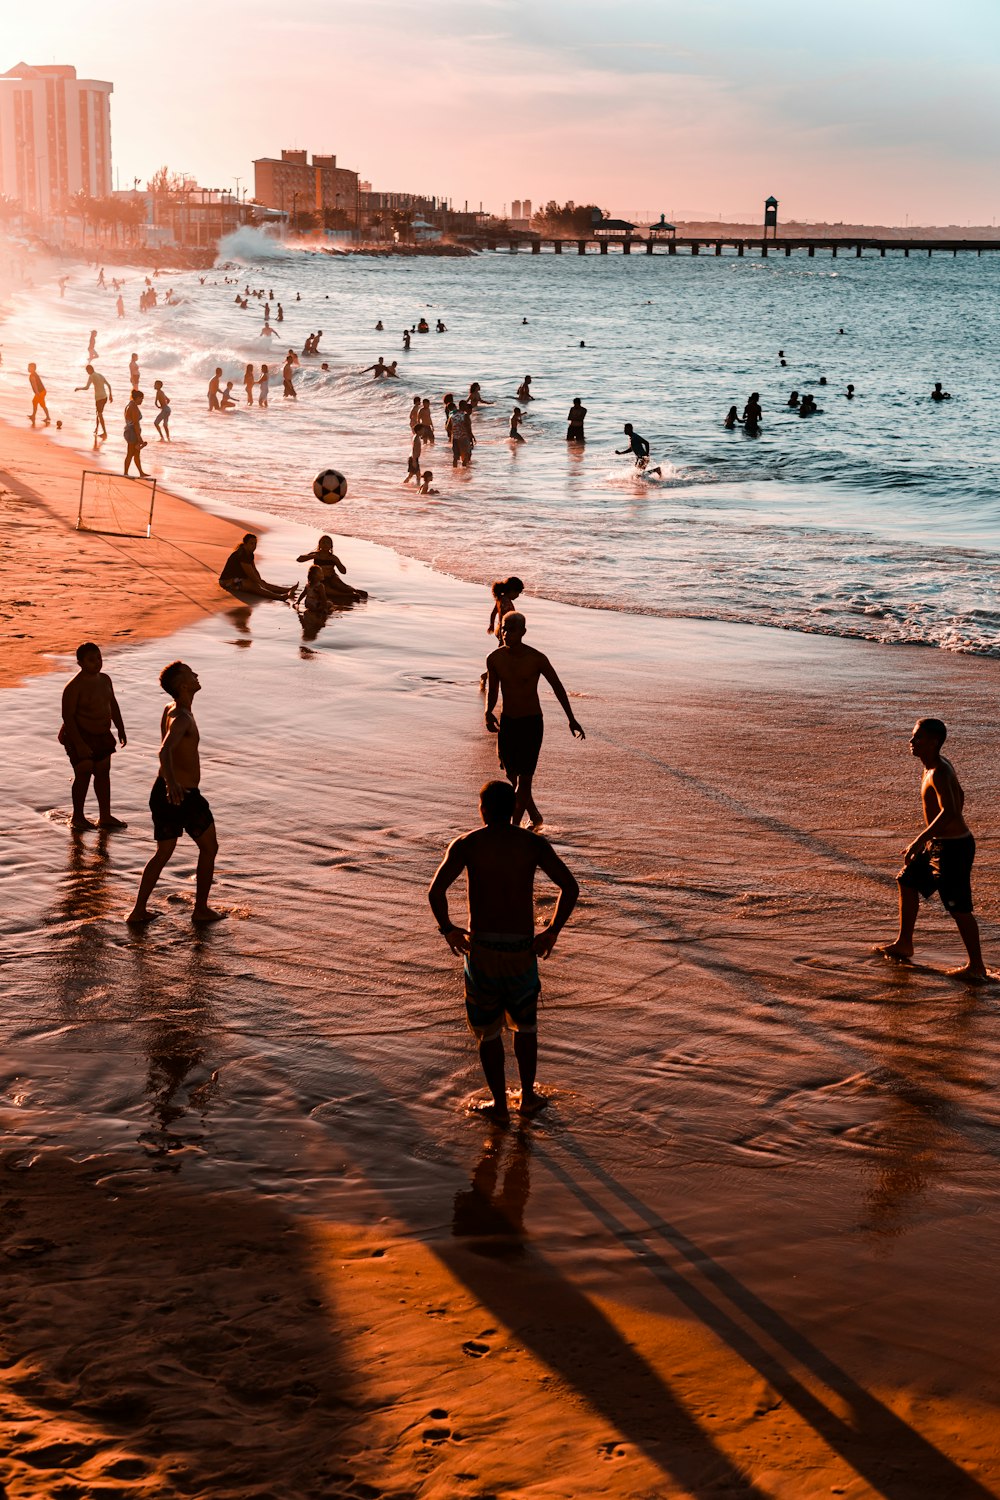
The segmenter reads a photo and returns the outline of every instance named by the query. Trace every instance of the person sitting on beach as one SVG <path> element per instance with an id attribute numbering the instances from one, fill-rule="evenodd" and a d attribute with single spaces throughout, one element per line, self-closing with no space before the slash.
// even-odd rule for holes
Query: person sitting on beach
<path id="1" fill-rule="evenodd" d="M 515 406 L 511 414 L 509 421 L 509 438 L 519 443 L 523 443 L 525 440 L 519 429 L 524 420 L 524 416 L 519 406 Z"/>
<path id="2" fill-rule="evenodd" d="M 616 455 L 622 456 L 631 452 L 634 456 L 636 469 L 641 472 L 646 471 L 650 454 L 650 445 L 646 439 L 634 431 L 632 424 L 626 423 L 623 430 L 629 441 L 628 445 L 621 450 L 615 450 Z M 649 471 L 649 474 L 663 474 L 659 465 Z"/>
<path id="3" fill-rule="evenodd" d="M 936 891 L 955 922 L 967 953 L 967 962 L 961 968 L 949 971 L 955 977 L 978 985 L 988 978 L 981 950 L 978 924 L 973 913 L 971 872 L 977 845 L 964 817 L 964 793 L 952 763 L 940 753 L 948 732 L 943 721 L 933 718 L 921 718 L 915 725 L 909 741 L 911 755 L 918 759 L 924 768 L 921 784 L 921 797 L 926 826 L 904 850 L 903 867 L 896 877 L 899 890 L 899 931 L 895 940 L 874 950 L 891 959 L 906 961 L 912 958 L 920 895 L 928 900 Z"/>
<path id="4" fill-rule="evenodd" d="M 219 392 L 223 376 L 223 371 L 221 367 L 216 367 L 213 377 L 209 381 L 207 394 L 209 410 L 219 410 Z"/>
<path id="5" fill-rule="evenodd" d="M 727 430 L 734 430 L 739 423 L 738 412 L 738 408 L 735 404 L 730 407 L 724 422 L 724 428 Z"/>
<path id="6" fill-rule="evenodd" d="M 428 469 L 423 472 L 420 476 L 420 483 L 418 487 L 417 493 L 421 495 L 437 495 L 440 491 L 430 486 L 433 479 L 433 472 Z"/>
<path id="7" fill-rule="evenodd" d="M 368 598 L 366 591 L 356 589 L 338 576 L 346 574 L 346 566 L 334 552 L 332 538 L 328 535 L 324 534 L 319 537 L 316 550 L 298 556 L 297 562 L 311 562 L 320 567 L 328 597 L 337 594 L 349 596 L 353 600 Z"/>
<path id="8" fill-rule="evenodd" d="M 530 388 L 533 376 L 526 374 L 516 391 L 516 396 L 519 401 L 524 402 L 534 399 L 531 394 Z"/>
<path id="9" fill-rule="evenodd" d="M 85 369 L 88 376 L 88 380 L 85 386 L 74 388 L 77 392 L 93 388 L 95 400 L 95 425 L 94 434 L 95 438 L 99 435 L 106 439 L 107 431 L 104 416 L 104 409 L 107 404 L 112 401 L 112 393 L 110 383 L 103 375 L 96 371 L 92 364 L 86 364 Z"/>
<path id="10" fill-rule="evenodd" d="M 154 382 L 155 404 L 158 410 L 154 422 L 160 441 L 170 441 L 169 421 L 171 410 L 168 397 L 163 386 L 163 381 L 158 379 Z"/>
<path id="11" fill-rule="evenodd" d="M 511 825 L 516 811 L 514 791 L 505 781 L 491 781 L 479 792 L 482 826 L 451 842 L 427 892 L 432 913 L 453 954 L 463 957 L 467 1021 L 478 1042 L 479 1060 L 493 1101 L 487 1112 L 498 1125 L 509 1121 L 502 1033 L 506 1025 L 514 1034 L 513 1044 L 521 1085 L 519 1113 L 528 1118 L 544 1108 L 548 1100 L 536 1091 L 537 1047 L 537 1008 L 541 988 L 537 960 L 549 956 L 579 897 L 579 886 L 574 876 L 544 837 Z M 539 868 L 560 889 L 552 920 L 535 935 L 534 880 Z M 468 882 L 469 924 L 466 930 L 450 922 L 447 891 L 465 870 Z"/>
<path id="12" fill-rule="evenodd" d="M 566 442 L 585 443 L 584 422 L 588 411 L 582 404 L 581 398 L 574 397 L 567 419 L 568 425 L 566 437 Z"/>
<path id="13" fill-rule="evenodd" d="M 485 720 L 487 730 L 498 735 L 497 749 L 500 765 L 516 792 L 514 826 L 519 826 L 526 811 L 532 828 L 537 830 L 543 823 L 542 815 L 533 799 L 532 784 L 543 739 L 543 718 L 538 696 L 538 679 L 544 675 L 567 716 L 572 736 L 584 740 L 585 734 L 572 712 L 566 691 L 546 656 L 524 643 L 526 619 L 519 611 L 510 611 L 500 623 L 501 646 L 490 654 L 487 661 L 488 691 Z M 503 708 L 498 724 L 495 713 L 498 696 L 502 696 Z"/>
<path id="14" fill-rule="evenodd" d="M 950 399 L 952 399 L 950 393 L 943 390 L 941 382 L 936 382 L 931 393 L 931 399 L 938 402 Z"/>
<path id="15" fill-rule="evenodd" d="M 228 557 L 219 576 L 219 584 L 227 590 L 272 599 L 287 599 L 296 586 L 286 587 L 272 585 L 263 580 L 255 564 L 254 555 L 258 539 L 255 534 L 246 533 L 239 546 Z"/>
<path id="16" fill-rule="evenodd" d="M 331 607 L 324 583 L 324 570 L 315 564 L 308 569 L 306 586 L 299 597 L 298 606 L 304 610 L 319 614 L 326 614 L 330 612 Z"/>
<path id="17" fill-rule="evenodd" d="M 161 716 L 161 743 L 159 753 L 159 772 L 149 796 L 156 850 L 143 871 L 135 903 L 125 921 L 136 927 L 154 918 L 147 908 L 148 900 L 182 833 L 187 833 L 198 846 L 195 900 L 191 915 L 192 922 L 203 926 L 221 920 L 227 915 L 208 906 L 218 846 L 213 814 L 200 789 L 199 731 L 193 714 L 193 698 L 201 686 L 196 673 L 188 664 L 176 660 L 160 672 L 160 685 L 173 699 Z"/>
<path id="18" fill-rule="evenodd" d="M 36 364 L 32 362 L 27 365 L 29 383 L 32 393 L 32 405 L 29 419 L 33 428 L 36 424 L 37 413 L 40 408 L 44 413 L 44 425 L 50 425 L 51 420 L 46 401 L 47 394 L 43 379 L 38 373 Z"/>
<path id="19" fill-rule="evenodd" d="M 76 658 L 79 670 L 65 687 L 62 696 L 62 722 L 58 736 L 73 769 L 72 798 L 73 813 L 71 827 L 76 830 L 92 829 L 96 826 L 107 829 L 123 829 L 128 825 L 111 814 L 110 758 L 116 751 L 115 738 L 110 729 L 114 723 L 121 748 L 127 745 L 125 728 L 110 676 L 104 673 L 101 649 L 91 641 L 77 647 Z M 100 820 L 97 825 L 86 818 L 85 804 L 92 777 Z"/>
<path id="20" fill-rule="evenodd" d="M 798 409 L 800 404 L 799 394 L 797 390 L 793 390 L 790 394 L 787 404 L 788 407 L 794 409 Z"/>
<path id="21" fill-rule="evenodd" d="M 758 436 L 762 417 L 762 410 L 759 399 L 759 393 L 755 391 L 751 393 L 745 406 L 742 419 L 745 433 L 750 436 Z"/>
<path id="22" fill-rule="evenodd" d="M 128 476 L 131 465 L 135 463 L 140 478 L 147 478 L 141 464 L 141 448 L 147 445 L 141 436 L 141 405 L 145 394 L 140 390 L 133 390 L 124 412 L 125 426 L 123 434 L 126 444 L 126 455 L 124 465 L 124 475 Z"/>

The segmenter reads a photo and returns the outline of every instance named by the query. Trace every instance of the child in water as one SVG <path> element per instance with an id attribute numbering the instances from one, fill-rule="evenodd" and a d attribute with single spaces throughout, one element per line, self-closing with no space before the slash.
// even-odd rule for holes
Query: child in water
<path id="1" fill-rule="evenodd" d="M 417 493 L 423 495 L 437 495 L 439 491 L 431 487 L 431 482 L 433 478 L 433 472 L 427 469 L 420 477 L 420 482 Z"/>
<path id="2" fill-rule="evenodd" d="M 493 603 L 488 625 L 488 634 L 495 635 L 500 642 L 503 620 L 506 615 L 517 610 L 516 601 L 523 592 L 524 584 L 519 578 L 512 576 L 508 579 L 495 581 L 491 588 Z M 485 690 L 488 675 L 485 671 L 480 678 L 480 689 Z"/>
<path id="3" fill-rule="evenodd" d="M 523 442 L 524 439 L 519 430 L 524 419 L 520 406 L 515 406 L 510 418 L 509 438 L 517 442 Z"/>
<path id="4" fill-rule="evenodd" d="M 727 430 L 734 430 L 739 421 L 738 412 L 738 407 L 734 405 L 730 407 L 724 422 L 724 428 Z"/>

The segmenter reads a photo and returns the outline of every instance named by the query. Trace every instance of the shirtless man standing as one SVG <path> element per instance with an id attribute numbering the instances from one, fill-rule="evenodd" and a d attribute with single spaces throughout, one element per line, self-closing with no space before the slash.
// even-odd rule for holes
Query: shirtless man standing
<path id="1" fill-rule="evenodd" d="M 111 726 L 115 726 L 120 746 L 124 748 L 127 742 L 123 720 L 110 677 L 104 672 L 101 650 L 92 642 L 86 642 L 77 647 L 76 658 L 80 670 L 65 687 L 62 697 L 62 723 L 58 737 L 70 761 L 74 774 L 72 789 L 73 818 L 71 826 L 77 831 L 96 827 L 85 815 L 85 802 L 92 777 L 99 810 L 99 828 L 124 829 L 126 823 L 112 816 L 110 806 L 110 758 L 116 748 Z"/>
<path id="2" fill-rule="evenodd" d="M 440 931 L 453 953 L 464 957 L 467 1022 L 479 1042 L 479 1058 L 494 1102 L 486 1111 L 498 1124 L 509 1122 L 502 1034 L 505 1025 L 514 1032 L 514 1050 L 521 1082 L 520 1114 L 529 1117 L 545 1107 L 547 1100 L 534 1089 L 537 1060 L 537 1005 L 540 992 L 537 959 L 548 957 L 579 896 L 578 882 L 544 837 L 512 825 L 516 802 L 512 786 L 495 780 L 484 785 L 479 796 L 483 826 L 453 841 L 432 881 L 428 898 Z M 534 929 L 534 875 L 539 868 L 560 888 L 553 919 L 536 935 Z M 465 869 L 468 877 L 469 928 L 461 929 L 450 921 L 446 892 Z"/>
<path id="3" fill-rule="evenodd" d="M 214 375 L 209 381 L 207 394 L 209 410 L 220 410 L 219 393 L 223 372 L 221 367 L 216 367 Z"/>
<path id="4" fill-rule="evenodd" d="M 100 435 L 107 439 L 107 431 L 104 418 L 104 407 L 113 399 L 110 383 L 103 375 L 96 371 L 92 364 L 87 364 L 85 368 L 88 375 L 88 381 L 84 387 L 76 387 L 75 391 L 85 391 L 90 388 L 94 389 L 95 403 L 95 427 L 94 434 L 95 438 Z"/>
<path id="5" fill-rule="evenodd" d="M 488 690 L 485 722 L 488 731 L 498 735 L 498 760 L 515 791 L 514 826 L 519 827 L 526 811 L 533 831 L 542 826 L 543 818 L 533 799 L 532 782 L 543 739 L 543 718 L 538 696 L 538 678 L 544 675 L 567 716 L 571 733 L 583 741 L 585 732 L 573 715 L 566 691 L 546 656 L 523 642 L 527 621 L 519 611 L 511 611 L 504 616 L 500 625 L 501 646 L 487 658 Z M 503 707 L 498 725 L 495 713 L 498 695 L 502 693 Z"/>
<path id="6" fill-rule="evenodd" d="M 964 793 L 952 764 L 940 752 L 948 731 L 942 720 L 927 718 L 917 721 L 909 741 L 911 753 L 924 766 L 921 795 L 926 826 L 905 849 L 903 868 L 896 877 L 899 888 L 899 933 L 894 942 L 875 949 L 891 959 L 910 960 L 914 951 L 913 937 L 921 894 L 926 900 L 936 891 L 956 924 L 969 958 L 965 966 L 948 972 L 969 983 L 980 984 L 988 978 L 981 951 L 978 923 L 973 913 L 971 871 L 975 853 L 975 840 L 963 816 Z"/>
<path id="7" fill-rule="evenodd" d="M 200 789 L 199 733 L 192 709 L 193 698 L 201 686 L 197 675 L 189 665 L 175 660 L 160 673 L 160 686 L 174 698 L 162 714 L 159 774 L 150 792 L 149 803 L 157 848 L 144 869 L 134 907 L 125 920 L 132 925 L 142 925 L 156 915 L 147 910 L 147 902 L 164 867 L 170 859 L 182 832 L 187 833 L 198 846 L 195 902 L 191 921 L 203 925 L 223 919 L 227 915 L 208 906 L 218 846 L 213 814 Z"/>

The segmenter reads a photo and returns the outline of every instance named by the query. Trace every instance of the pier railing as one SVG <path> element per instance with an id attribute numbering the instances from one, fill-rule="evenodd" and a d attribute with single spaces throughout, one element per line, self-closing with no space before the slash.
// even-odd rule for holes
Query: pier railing
<path id="1" fill-rule="evenodd" d="M 805 251 L 810 258 L 819 250 L 829 252 L 833 259 L 843 254 L 860 258 L 866 253 L 878 253 L 882 259 L 889 253 L 900 253 L 907 259 L 912 254 L 952 253 L 969 252 L 1000 251 L 1000 240 L 829 238 L 802 237 L 771 239 L 734 236 L 672 237 L 631 235 L 618 237 L 591 236 L 580 238 L 561 238 L 544 236 L 529 239 L 488 236 L 465 240 L 479 250 L 538 254 L 547 253 L 608 254 L 613 250 L 626 255 L 634 253 L 677 255 L 683 252 L 696 256 L 703 253 L 720 257 L 727 250 L 740 258 L 749 253 L 766 258 L 773 255 L 791 256 L 794 251 Z"/>

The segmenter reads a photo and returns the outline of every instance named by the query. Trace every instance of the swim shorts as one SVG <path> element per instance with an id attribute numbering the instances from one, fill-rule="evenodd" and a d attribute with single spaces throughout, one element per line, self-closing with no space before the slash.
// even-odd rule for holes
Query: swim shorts
<path id="1" fill-rule="evenodd" d="M 500 766 L 512 783 L 520 776 L 532 776 L 537 766 L 543 737 L 544 722 L 541 714 L 517 717 L 501 714 L 498 731 L 497 747 Z"/>
<path id="2" fill-rule="evenodd" d="M 468 1024 L 479 1041 L 491 1040 L 500 1035 L 505 1024 L 513 1031 L 535 1032 L 537 1028 L 537 1005 L 541 987 L 532 936 L 523 934 L 481 933 L 470 935 L 470 952 L 465 956 L 464 967 L 466 1009 Z"/>
<path id="3" fill-rule="evenodd" d="M 576 441 L 580 442 L 585 441 L 584 426 L 572 424 L 568 428 L 566 438 L 567 441 Z"/>
<path id="4" fill-rule="evenodd" d="M 149 805 L 152 816 L 155 840 L 159 843 L 178 839 L 182 833 L 187 833 L 195 842 L 212 826 L 214 819 L 209 804 L 197 788 L 185 790 L 182 802 L 178 805 L 171 803 L 167 793 L 166 783 L 162 777 L 158 777 L 152 787 L 149 799 Z"/>
<path id="5" fill-rule="evenodd" d="M 88 758 L 95 763 L 108 759 L 117 750 L 115 736 L 109 731 L 91 732 L 79 729 L 77 733 L 88 747 L 88 753 L 84 755 L 68 740 L 65 734 L 65 728 L 61 727 L 57 738 L 66 752 L 71 764 L 75 767 Z"/>
<path id="6" fill-rule="evenodd" d="M 972 913 L 973 909 L 971 885 L 971 872 L 975 854 L 975 838 L 971 834 L 958 838 L 932 840 L 927 848 L 912 859 L 897 875 L 897 881 L 900 886 L 916 890 L 927 900 L 937 891 L 946 910 L 952 915 Z"/>

